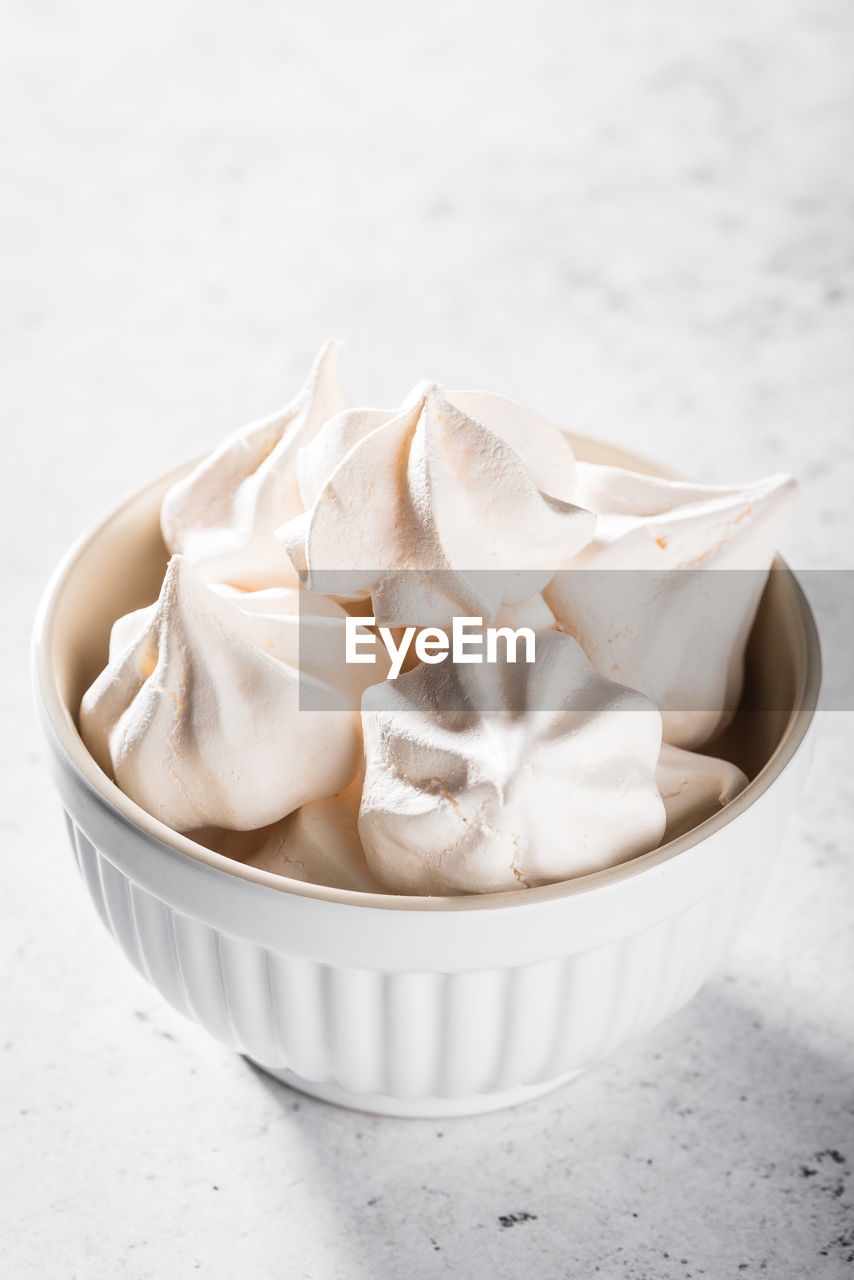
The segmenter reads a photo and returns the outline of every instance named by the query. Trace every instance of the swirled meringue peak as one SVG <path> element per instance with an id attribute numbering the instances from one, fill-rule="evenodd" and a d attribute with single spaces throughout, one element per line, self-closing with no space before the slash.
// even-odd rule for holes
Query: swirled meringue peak
<path id="1" fill-rule="evenodd" d="M 340 660 L 344 650 L 343 612 L 331 601 L 318 601 L 316 616 L 295 619 L 297 591 L 244 593 L 205 586 L 182 556 L 171 559 L 157 602 L 120 620 L 113 627 L 108 664 L 81 701 L 80 732 L 95 759 L 125 793 L 165 824 L 185 833 L 205 825 L 246 830 L 271 824 L 300 806 L 341 791 L 356 773 L 360 752 L 359 698 L 366 681 Z M 316 688 L 320 695 L 317 708 L 304 709 L 304 701 Z M 300 671 L 296 665 L 301 643 L 304 655 Z"/>
<path id="2" fill-rule="evenodd" d="M 591 542 L 543 591 L 561 629 L 576 638 L 594 665 L 605 674 L 649 695 L 662 711 L 665 741 L 692 749 L 707 741 L 731 719 L 741 693 L 745 647 L 781 532 L 795 499 L 796 483 L 783 474 L 747 486 L 711 487 L 672 481 L 611 467 L 578 463 L 577 501 L 597 514 L 596 533 Z"/>
<path id="3" fill-rule="evenodd" d="M 536 663 L 485 666 L 423 665 L 396 680 L 373 686 L 363 696 L 364 774 L 359 830 L 369 867 L 380 882 L 390 891 L 418 894 L 451 894 L 499 891 L 554 882 L 616 864 L 658 845 L 664 830 L 666 813 L 653 777 L 661 743 L 661 718 L 651 700 L 596 673 L 575 641 L 555 631 L 538 632 Z"/>
<path id="4" fill-rule="evenodd" d="M 302 390 L 281 412 L 235 431 L 217 449 L 167 492 L 161 508 L 161 527 L 168 551 L 185 555 L 206 581 L 224 582 L 251 590 L 281 584 L 297 585 L 293 567 L 273 534 L 276 528 L 303 510 L 296 473 L 297 450 L 311 440 L 323 423 L 349 405 L 338 378 L 339 343 L 328 340 L 320 350 Z"/>
<path id="5" fill-rule="evenodd" d="M 665 807 L 666 825 L 663 843 L 668 842 L 687 832 L 719 811 L 742 791 L 748 782 L 746 775 L 736 766 L 724 760 L 681 749 L 665 743 L 662 747 L 655 773 L 656 781 Z"/>
<path id="6" fill-rule="evenodd" d="M 433 384 L 420 384 L 395 416 L 376 410 L 350 410 L 329 421 L 299 456 L 300 495 L 312 508 L 283 526 L 278 535 L 306 588 L 352 600 L 370 598 L 379 625 L 445 625 L 453 615 L 464 611 L 492 621 L 503 604 L 516 604 L 536 594 L 592 537 L 596 519 L 569 499 L 575 486 L 575 461 L 565 436 L 539 416 L 501 397 L 470 393 L 445 393 Z"/>

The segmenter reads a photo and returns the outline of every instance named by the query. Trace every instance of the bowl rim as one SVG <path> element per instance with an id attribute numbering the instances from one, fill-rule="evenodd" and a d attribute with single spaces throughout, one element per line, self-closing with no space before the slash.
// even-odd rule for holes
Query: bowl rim
<path id="1" fill-rule="evenodd" d="M 345 890 L 298 880 L 243 864 L 214 851 L 171 829 L 129 798 L 96 764 L 79 733 L 75 716 L 62 698 L 50 659 L 54 643 L 53 623 L 59 598 L 84 550 L 148 490 L 177 479 L 201 459 L 196 455 L 139 485 L 118 500 L 73 542 L 48 579 L 35 615 L 31 652 L 32 680 L 41 717 L 49 738 L 85 788 L 118 813 L 122 821 L 175 856 L 282 894 L 349 906 L 396 911 L 466 911 L 526 906 L 587 894 L 656 870 L 740 818 L 775 782 L 800 749 L 813 720 L 821 684 L 822 667 L 820 643 L 814 615 L 794 572 L 778 554 L 771 569 L 786 575 L 801 625 L 805 659 L 800 686 L 780 739 L 765 765 L 740 793 L 721 810 L 676 839 L 614 866 L 547 885 L 482 894 L 442 895 L 409 895 Z M 618 465 L 672 479 L 685 477 L 638 454 L 575 432 L 567 432 L 570 441 L 619 454 Z"/>

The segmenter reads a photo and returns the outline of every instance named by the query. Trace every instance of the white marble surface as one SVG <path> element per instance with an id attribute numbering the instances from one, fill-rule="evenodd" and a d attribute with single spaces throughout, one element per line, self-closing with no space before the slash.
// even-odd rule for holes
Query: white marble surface
<path id="1" fill-rule="evenodd" d="M 308 1101 L 267 1080 L 171 1012 L 127 966 L 97 923 L 73 868 L 31 706 L 26 667 L 29 624 L 44 577 L 69 540 L 121 492 L 288 396 L 323 335 L 349 338 L 347 380 L 358 399 L 397 398 L 418 375 L 506 392 L 579 429 L 604 434 L 715 481 L 789 468 L 803 479 L 803 500 L 787 544 L 797 564 L 852 567 L 854 257 L 854 11 L 847 0 L 742 0 L 688 6 L 678 0 L 397 5 L 185 3 L 136 6 L 10 0 L 1 44 L 4 409 L 2 702 L 3 878 L 0 896 L 0 1272 L 16 1280 L 207 1276 L 336 1280 L 406 1277 L 844 1277 L 854 1259 L 854 1074 L 851 717 L 826 714 L 814 771 L 762 908 L 724 973 L 668 1025 L 561 1092 L 506 1114 L 440 1123 L 373 1119 Z"/>

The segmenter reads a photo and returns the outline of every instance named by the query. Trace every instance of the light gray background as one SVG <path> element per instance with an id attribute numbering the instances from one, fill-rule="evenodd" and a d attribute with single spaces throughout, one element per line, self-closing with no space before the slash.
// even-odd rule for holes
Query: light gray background
<path id="1" fill-rule="evenodd" d="M 850 0 L 440 4 L 110 3 L 14 0 L 4 7 L 0 101 L 2 126 L 3 552 L 2 703 L 3 871 L 0 892 L 0 1228 L 3 1277 L 111 1280 L 191 1276 L 347 1280 L 381 1277 L 835 1277 L 849 1274 L 854 1247 L 851 718 L 826 714 L 814 770 L 763 906 L 725 972 L 668 1025 L 563 1091 L 514 1112 L 444 1123 L 377 1120 L 313 1103 L 272 1084 L 169 1010 L 127 966 L 99 926 L 76 878 L 31 709 L 25 660 L 31 617 L 45 576 L 70 539 L 127 489 L 291 396 L 323 336 L 349 339 L 344 376 L 355 399 L 388 404 L 420 376 L 507 393 L 572 427 L 618 440 L 707 480 L 734 481 L 785 468 L 802 480 L 802 501 L 785 546 L 796 564 L 852 568 L 854 13 Z M 536 1215 L 508 1228 L 501 1215 Z"/>

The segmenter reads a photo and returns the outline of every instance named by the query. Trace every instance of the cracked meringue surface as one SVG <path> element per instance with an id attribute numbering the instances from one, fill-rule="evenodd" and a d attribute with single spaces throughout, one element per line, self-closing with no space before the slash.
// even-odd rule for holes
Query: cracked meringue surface
<path id="1" fill-rule="evenodd" d="M 544 588 L 558 566 L 568 562 L 592 538 L 595 518 L 566 497 L 575 488 L 575 463 L 568 440 L 542 418 L 497 397 L 455 392 L 455 403 L 433 383 L 417 388 L 402 411 L 389 417 L 376 410 L 347 412 L 328 422 L 299 459 L 301 490 L 314 505 L 281 528 L 278 535 L 305 587 L 350 600 L 371 598 L 374 616 L 381 625 L 446 625 L 453 615 L 463 612 L 493 620 L 503 604 L 517 604 Z"/>
<path id="2" fill-rule="evenodd" d="M 561 629 L 576 638 L 597 669 L 650 695 L 662 711 L 665 741 L 688 748 L 703 746 L 730 720 L 742 691 L 744 650 L 780 535 L 795 500 L 796 484 L 789 476 L 777 475 L 753 484 L 733 487 L 706 486 L 677 482 L 610 467 L 579 463 L 576 500 L 597 514 L 593 540 L 547 586 L 543 594 Z"/>
<path id="3" fill-rule="evenodd" d="M 654 777 L 661 741 L 661 717 L 651 700 L 600 675 L 571 638 L 550 630 L 537 633 L 537 664 L 482 666 L 421 666 L 406 675 L 367 690 L 363 698 L 364 772 L 359 830 L 369 867 L 384 886 L 393 892 L 423 894 L 484 893 L 548 883 L 604 868 L 657 846 L 665 828 L 665 811 Z"/>
<path id="4" fill-rule="evenodd" d="M 663 743 L 655 772 L 655 779 L 665 808 L 666 824 L 662 844 L 677 838 L 716 813 L 737 796 L 747 784 L 748 779 L 740 768 L 726 761 Z"/>
<path id="5" fill-rule="evenodd" d="M 81 700 L 80 732 L 96 761 L 131 798 L 174 829 L 184 832 L 208 825 L 248 830 L 268 825 L 306 803 L 339 792 L 355 776 L 360 756 L 359 697 L 365 685 L 364 668 L 349 668 L 337 658 L 343 650 L 343 612 L 332 601 L 323 601 L 316 616 L 303 619 L 305 657 L 300 671 L 296 667 L 300 643 L 295 591 L 262 593 L 261 599 L 204 585 L 184 558 L 171 558 L 157 603 L 119 620 L 113 628 L 108 664 Z M 316 708 L 301 710 L 301 700 L 318 695 Z"/>
<path id="6" fill-rule="evenodd" d="M 339 342 L 327 341 L 318 353 L 303 388 L 281 412 L 237 430 L 165 495 L 161 512 L 161 527 L 168 551 L 186 556 L 205 580 L 251 589 L 298 583 L 292 566 L 273 533 L 279 526 L 304 509 L 297 479 L 297 451 L 311 441 L 324 423 L 349 405 L 338 378 Z"/>

